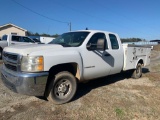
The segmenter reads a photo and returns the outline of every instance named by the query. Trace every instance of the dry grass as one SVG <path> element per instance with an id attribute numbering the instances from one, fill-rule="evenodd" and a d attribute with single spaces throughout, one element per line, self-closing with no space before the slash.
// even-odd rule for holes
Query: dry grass
<path id="1" fill-rule="evenodd" d="M 2 96 L 0 100 L 0 119 L 7 120 L 5 119 L 14 120 L 12 119 L 21 120 L 52 120 L 111 120 L 160 120 L 160 87 L 160 75 L 158 71 L 160 71 L 160 66 L 159 61 L 154 60 L 154 62 L 152 62 L 148 73 L 148 69 L 144 69 L 145 71 L 142 78 L 135 80 L 136 79 L 127 78 L 124 73 L 111 76 L 91 81 L 85 84 L 80 84 L 76 95 L 73 101 L 69 103 L 61 105 L 55 105 L 47 101 L 44 101 L 33 97 L 25 96 L 19 94 L 13 93 L 6 88 L 0 83 L 0 96 Z M 158 53 L 154 50 L 160 50 L 160 45 L 154 47 L 154 49 L 152 52 L 152 57 L 156 57 Z"/>
<path id="2" fill-rule="evenodd" d="M 156 45 L 153 47 L 153 50 L 158 51 L 160 51 L 160 44 Z"/>
<path id="3" fill-rule="evenodd" d="M 148 73 L 144 75 L 150 79 L 150 80 L 155 81 L 160 81 L 160 73 L 158 72 L 159 73 L 155 72 L 156 73 Z"/>

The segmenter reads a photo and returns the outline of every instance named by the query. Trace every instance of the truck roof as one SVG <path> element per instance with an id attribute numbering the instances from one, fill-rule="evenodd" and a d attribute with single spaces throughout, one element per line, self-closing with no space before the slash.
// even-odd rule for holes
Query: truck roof
<path id="1" fill-rule="evenodd" d="M 100 30 L 78 30 L 76 31 L 70 31 L 72 32 L 76 32 L 81 31 L 86 32 L 84 31 L 88 32 L 86 31 L 91 32 L 102 32 L 106 33 L 117 34 L 112 32 Z"/>

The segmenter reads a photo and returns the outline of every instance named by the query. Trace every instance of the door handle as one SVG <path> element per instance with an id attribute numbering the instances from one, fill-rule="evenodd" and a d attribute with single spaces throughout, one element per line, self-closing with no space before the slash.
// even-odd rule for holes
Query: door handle
<path id="1" fill-rule="evenodd" d="M 104 56 L 112 56 L 109 54 L 104 54 Z"/>
<path id="2" fill-rule="evenodd" d="M 13 45 L 16 43 L 11 43 Z"/>

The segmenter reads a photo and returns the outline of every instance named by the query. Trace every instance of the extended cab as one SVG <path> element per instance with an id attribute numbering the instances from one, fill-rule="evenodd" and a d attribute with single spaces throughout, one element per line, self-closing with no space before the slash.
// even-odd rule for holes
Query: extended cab
<path id="1" fill-rule="evenodd" d="M 128 70 L 132 72 L 132 78 L 138 78 L 142 76 L 142 66 L 149 65 L 150 61 L 150 56 L 151 48 L 144 46 L 139 46 L 124 44 L 122 45 L 119 37 L 116 33 L 102 31 L 92 30 L 84 30 L 82 31 L 78 31 L 65 33 L 58 37 L 48 44 L 42 44 L 38 45 L 34 44 L 30 45 L 14 47 L 15 46 L 6 47 L 3 52 L 3 59 L 4 63 L 2 67 L 2 78 L 5 85 L 9 88 L 15 92 L 28 95 L 39 96 L 45 96 L 56 104 L 62 104 L 70 101 L 74 96 L 76 92 L 77 88 L 77 82 L 81 82 L 118 73 Z"/>
<path id="2" fill-rule="evenodd" d="M 1 40 L 0 41 L 0 59 L 2 56 L 2 52 L 4 48 L 5 47 L 13 45 L 20 45 L 25 44 L 36 43 L 31 39 L 29 37 L 16 35 L 9 34 L 7 35 L 3 35 Z"/>

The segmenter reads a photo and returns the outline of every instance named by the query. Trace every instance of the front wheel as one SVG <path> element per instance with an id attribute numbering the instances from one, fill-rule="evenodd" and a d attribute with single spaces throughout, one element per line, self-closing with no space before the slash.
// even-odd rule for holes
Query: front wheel
<path id="1" fill-rule="evenodd" d="M 132 78 L 137 79 L 141 77 L 142 75 L 142 65 L 139 63 L 138 62 L 136 69 L 133 71 Z"/>
<path id="2" fill-rule="evenodd" d="M 77 88 L 77 83 L 76 79 L 71 73 L 64 71 L 65 72 L 61 72 L 56 75 L 54 80 L 53 85 L 49 94 L 48 99 L 54 103 L 55 104 L 63 104 L 69 102 L 74 96 L 76 92 Z"/>

